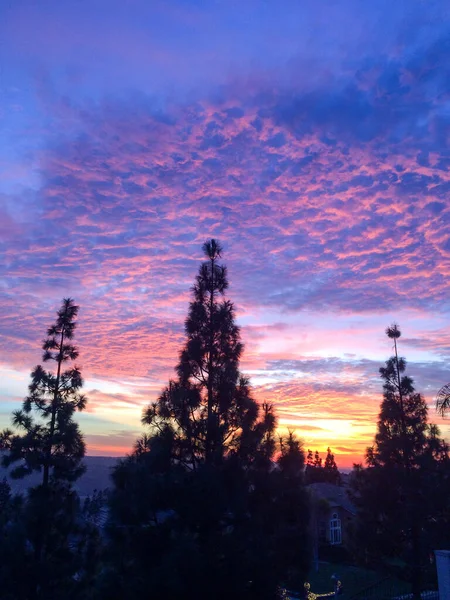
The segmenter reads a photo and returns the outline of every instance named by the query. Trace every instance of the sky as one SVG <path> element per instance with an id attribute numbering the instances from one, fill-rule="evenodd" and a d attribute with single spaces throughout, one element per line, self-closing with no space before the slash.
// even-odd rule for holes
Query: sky
<path id="1" fill-rule="evenodd" d="M 90 455 L 124 455 L 142 432 L 141 412 L 171 378 L 184 339 L 183 326 L 204 240 L 214 237 L 222 243 L 230 280 L 229 298 L 234 302 L 245 348 L 241 369 L 250 376 L 255 398 L 275 403 L 281 431 L 293 428 L 307 447 L 324 453 L 330 445 L 340 467 L 360 461 L 373 439 L 383 389 L 378 370 L 393 351 L 384 329 L 394 321 L 401 325 L 400 353 L 407 358 L 408 372 L 430 405 L 430 417 L 450 439 L 450 423 L 437 418 L 434 408 L 435 393 L 450 380 L 450 61 L 450 2 L 431 0 L 238 0 L 12 0 L 0 3 L 0 423 L 4 427 L 27 393 L 30 369 L 41 361 L 40 345 L 63 297 L 73 297 L 80 306 L 77 340 L 89 405 L 79 419 Z"/>

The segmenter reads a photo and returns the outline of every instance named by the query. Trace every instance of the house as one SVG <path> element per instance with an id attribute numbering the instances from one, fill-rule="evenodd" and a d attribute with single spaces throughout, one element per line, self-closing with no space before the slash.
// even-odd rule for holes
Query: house
<path id="1" fill-rule="evenodd" d="M 349 527 L 356 514 L 356 511 L 347 493 L 347 485 L 338 486 L 330 483 L 320 482 L 322 483 L 313 483 L 308 486 L 311 495 L 313 536 L 315 540 L 316 545 L 346 546 L 348 542 L 349 531 Z"/>

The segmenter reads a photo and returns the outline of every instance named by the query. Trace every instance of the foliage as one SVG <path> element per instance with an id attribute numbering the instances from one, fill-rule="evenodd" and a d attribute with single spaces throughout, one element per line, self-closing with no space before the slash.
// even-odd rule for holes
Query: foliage
<path id="1" fill-rule="evenodd" d="M 327 455 L 325 460 L 323 469 L 324 473 L 324 481 L 337 485 L 339 485 L 341 481 L 341 477 L 335 459 L 334 455 L 329 447 L 327 449 Z"/>
<path id="2" fill-rule="evenodd" d="M 321 459 L 319 453 L 316 449 L 314 456 L 314 461 L 313 466 L 317 468 L 322 468 L 322 457 Z"/>
<path id="3" fill-rule="evenodd" d="M 353 498 L 358 510 L 357 526 L 355 532 L 355 543 L 360 557 L 364 557 L 367 562 L 386 563 L 393 558 L 401 558 L 405 565 L 404 574 L 410 579 L 415 597 L 419 597 L 423 567 L 440 537 L 448 533 L 447 500 L 440 494 L 432 491 L 448 488 L 449 472 L 448 446 L 440 439 L 437 427 L 427 423 L 427 406 L 422 396 L 415 391 L 412 379 L 405 374 L 406 361 L 397 355 L 397 342 L 401 332 L 395 325 L 387 329 L 387 335 L 394 340 L 395 355 L 379 370 L 383 381 L 383 396 L 374 445 L 366 451 L 367 468 L 356 466 L 352 475 Z"/>
<path id="4" fill-rule="evenodd" d="M 319 452 L 316 450 L 313 457 L 312 450 L 308 450 L 305 474 L 306 483 L 320 483 L 324 482 L 339 485 L 341 484 L 341 477 L 333 454 L 330 448 L 327 448 L 327 455 L 323 464 Z"/>
<path id="5" fill-rule="evenodd" d="M 0 583 L 1 597 L 7 600 L 15 600 L 26 598 L 28 592 L 27 577 L 27 561 L 23 559 L 26 557 L 26 539 L 22 516 L 23 499 L 12 495 L 9 484 L 5 480 L 0 483 Z"/>
<path id="6" fill-rule="evenodd" d="M 450 382 L 441 388 L 438 393 L 436 399 L 436 409 L 439 414 L 443 417 L 445 417 L 450 407 Z"/>
<path id="7" fill-rule="evenodd" d="M 43 362 L 54 361 L 56 365 L 56 373 L 52 372 L 39 365 L 32 370 L 29 394 L 24 401 L 22 409 L 14 412 L 12 421 L 17 433 L 7 430 L 3 431 L 0 437 L 0 450 L 7 450 L 3 457 L 3 466 L 9 466 L 21 462 L 11 472 L 12 477 L 20 478 L 34 471 L 43 471 L 43 486 L 48 486 L 50 474 L 55 480 L 74 481 L 83 471 L 81 463 L 85 450 L 84 441 L 77 425 L 73 418 L 74 412 L 84 410 L 87 398 L 78 392 L 83 384 L 80 369 L 75 366 L 63 370 L 63 366 L 69 361 L 74 360 L 78 357 L 78 350 L 71 342 L 75 331 L 78 308 L 70 298 L 64 299 L 55 323 L 47 331 L 47 338 L 43 343 Z"/>
<path id="8" fill-rule="evenodd" d="M 224 295 L 228 285 L 226 268 L 219 263 L 222 248 L 214 239 L 203 246 L 207 260 L 201 265 L 193 289 L 193 296 L 185 326 L 186 339 L 176 370 L 177 377 L 164 389 L 158 400 L 146 409 L 142 420 L 150 429 L 136 444 L 134 452 L 119 465 L 115 472 L 110 504 L 109 543 L 106 559 L 107 565 L 99 581 L 99 597 L 119 598 L 141 596 L 149 591 L 154 598 L 260 598 L 275 599 L 278 584 L 288 579 L 296 571 L 304 572 L 308 562 L 308 542 L 307 535 L 308 505 L 303 483 L 304 455 L 300 444 L 291 433 L 278 441 L 275 436 L 276 419 L 271 405 L 260 405 L 252 398 L 249 382 L 238 370 L 243 349 L 232 303 Z"/>
<path id="9" fill-rule="evenodd" d="M 157 438 L 170 445 L 172 459 L 194 469 L 205 460 L 219 464 L 227 453 L 235 453 L 248 460 L 269 449 L 264 447 L 263 441 L 265 433 L 271 428 L 274 420 L 270 411 L 265 414 L 265 419 L 258 421 L 259 407 L 251 397 L 249 382 L 239 371 L 239 360 L 243 349 L 239 328 L 235 323 L 234 305 L 223 297 L 228 285 L 226 267 L 217 263 L 221 253 L 221 247 L 214 239 L 204 245 L 203 250 L 208 260 L 201 265 L 193 289 L 193 296 L 185 326 L 187 340 L 180 354 L 180 359 L 176 369 L 178 379 L 171 381 L 158 400 L 150 405 L 143 415 L 143 423 L 151 427 L 151 444 Z"/>
<path id="10" fill-rule="evenodd" d="M 13 598 L 29 598 L 62 599 L 73 595 L 77 587 L 76 576 L 82 568 L 83 558 L 80 549 L 88 535 L 80 517 L 79 498 L 71 486 L 84 470 L 82 463 L 85 447 L 82 435 L 73 417 L 75 412 L 85 409 L 86 399 L 80 392 L 83 383 L 80 370 L 77 366 L 63 367 L 78 357 L 78 349 L 72 344 L 78 308 L 71 299 L 64 299 L 55 323 L 47 330 L 47 337 L 43 343 L 43 363 L 54 361 L 55 373 L 39 365 L 32 370 L 29 394 L 23 403 L 22 409 L 13 413 L 13 425 L 16 431 L 6 430 L 0 434 L 0 448 L 3 452 L 2 461 L 4 466 L 11 467 L 12 478 L 21 478 L 35 471 L 42 473 L 41 485 L 30 488 L 25 498 L 8 498 L 9 509 L 1 551 L 5 551 L 6 538 L 14 540 L 14 555 L 3 557 L 10 571 L 3 588 L 11 587 Z"/>

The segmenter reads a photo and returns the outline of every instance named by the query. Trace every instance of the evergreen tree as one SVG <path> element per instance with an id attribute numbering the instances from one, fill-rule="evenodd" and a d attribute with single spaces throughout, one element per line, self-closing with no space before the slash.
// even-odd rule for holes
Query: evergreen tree
<path id="1" fill-rule="evenodd" d="M 271 406 L 258 404 L 252 397 L 249 382 L 238 370 L 243 347 L 232 304 L 225 296 L 228 285 L 226 268 L 219 263 L 222 247 L 213 239 L 203 246 L 206 260 L 200 267 L 193 289 L 193 296 L 185 326 L 186 339 L 176 370 L 177 378 L 171 380 L 158 399 L 144 411 L 143 422 L 150 430 L 136 444 L 134 452 L 118 466 L 114 474 L 114 486 L 111 497 L 110 543 L 106 560 L 109 567 L 99 582 L 99 595 L 114 599 L 146 595 L 150 598 L 218 598 L 275 598 L 277 585 L 293 571 L 304 572 L 309 559 L 306 538 L 308 516 L 307 500 L 303 485 L 304 454 L 293 436 L 277 442 L 275 437 L 276 419 Z M 277 467 L 273 459 L 278 446 L 280 456 Z"/>
<path id="2" fill-rule="evenodd" d="M 40 364 L 31 373 L 29 393 L 23 403 L 22 410 L 14 411 L 12 420 L 15 431 L 7 429 L 0 434 L 0 449 L 4 451 L 2 461 L 4 466 L 11 467 L 12 478 L 21 478 L 35 471 L 42 473 L 42 481 L 40 485 L 29 490 L 26 500 L 22 503 L 20 519 L 23 536 L 22 558 L 27 570 L 21 573 L 28 585 L 24 598 L 64 598 L 74 586 L 73 576 L 80 566 L 73 550 L 73 537 L 76 533 L 79 503 L 77 495 L 70 486 L 83 472 L 82 459 L 86 450 L 82 435 L 73 417 L 75 412 L 83 410 L 86 405 L 86 398 L 79 392 L 83 383 L 80 370 L 77 366 L 64 367 L 70 361 L 76 360 L 79 352 L 72 342 L 76 325 L 77 307 L 70 298 L 64 299 L 55 323 L 47 330 L 47 338 L 43 343 L 43 362 L 55 362 L 55 371 L 47 370 Z"/>
<path id="3" fill-rule="evenodd" d="M 316 450 L 313 456 L 312 450 L 308 450 L 307 459 L 305 470 L 305 480 L 307 484 L 323 482 L 323 474 L 322 459 L 321 459 L 318 451 Z"/>
<path id="4" fill-rule="evenodd" d="M 356 532 L 356 540 L 359 556 L 363 555 L 370 560 L 381 560 L 391 557 L 402 558 L 408 567 L 406 572 L 411 582 L 414 598 L 420 598 L 422 569 L 439 536 L 436 525 L 439 521 L 442 530 L 449 526 L 444 517 L 446 510 L 445 503 L 436 490 L 448 481 L 448 447 L 440 438 L 437 428 L 427 423 L 427 406 L 422 396 L 415 391 L 412 379 L 405 374 L 406 361 L 398 356 L 397 341 L 401 334 L 398 326 L 394 325 L 386 330 L 388 337 L 394 340 L 394 354 L 379 371 L 383 380 L 383 396 L 374 446 L 368 449 L 366 459 L 368 468 L 357 467 L 352 476 L 353 497 L 358 509 L 358 526 Z"/>
<path id="5" fill-rule="evenodd" d="M 11 489 L 5 477 L 0 483 L 0 517 L 4 517 L 8 507 L 11 495 Z"/>
<path id="6" fill-rule="evenodd" d="M 450 407 L 450 383 L 445 384 L 439 391 L 436 398 L 436 409 L 438 413 L 443 417 L 445 417 Z"/>
<path id="7" fill-rule="evenodd" d="M 214 239 L 204 244 L 203 249 L 207 259 L 201 266 L 192 290 L 193 295 L 185 325 L 186 341 L 176 370 L 178 377 L 176 381 L 171 381 L 158 400 L 149 406 L 143 417 L 143 423 L 150 426 L 153 434 L 172 441 L 173 458 L 195 469 L 202 462 L 219 464 L 227 453 L 236 452 L 249 455 L 257 449 L 271 419 L 271 415 L 267 414 L 264 422 L 258 422 L 258 404 L 250 397 L 249 380 L 239 372 L 239 361 L 243 348 L 239 328 L 236 324 L 233 304 L 223 296 L 228 286 L 226 267 L 218 263 L 222 250 L 220 244 Z"/>
<path id="8" fill-rule="evenodd" d="M 329 447 L 327 449 L 327 455 L 324 463 L 323 472 L 323 480 L 330 483 L 337 485 L 341 484 L 341 478 L 335 459 L 334 455 Z"/>
<path id="9" fill-rule="evenodd" d="M 5 478 L 0 484 L 0 597 L 5 600 L 19 600 L 26 599 L 29 590 L 26 578 L 29 571 L 26 560 L 26 538 L 24 534 L 22 505 L 23 506 L 22 498 L 12 495 L 10 486 Z"/>
<path id="10" fill-rule="evenodd" d="M 321 469 L 322 467 L 322 459 L 320 456 L 318 451 L 316 449 L 314 457 L 314 462 L 313 464 L 315 468 Z"/>
<path id="11" fill-rule="evenodd" d="M 86 405 L 86 397 L 78 392 L 83 384 L 80 369 L 76 366 L 63 370 L 64 365 L 69 361 L 78 358 L 78 349 L 71 343 L 76 325 L 76 318 L 79 307 L 75 305 L 72 299 L 63 299 L 62 307 L 58 310 L 56 323 L 47 330 L 47 338 L 43 343 L 43 362 L 55 361 L 55 372 L 46 370 L 42 365 L 37 365 L 31 374 L 30 393 L 24 401 L 22 409 L 13 413 L 13 425 L 18 432 L 14 434 L 11 430 L 3 431 L 0 439 L 1 449 L 9 451 L 3 455 L 3 465 L 7 467 L 15 463 L 21 463 L 11 471 L 12 477 L 19 478 L 39 470 L 42 474 L 42 486 L 48 488 L 50 476 L 55 480 L 75 481 L 84 471 L 81 463 L 85 450 L 84 441 L 77 424 L 73 419 L 74 411 L 82 411 Z"/>

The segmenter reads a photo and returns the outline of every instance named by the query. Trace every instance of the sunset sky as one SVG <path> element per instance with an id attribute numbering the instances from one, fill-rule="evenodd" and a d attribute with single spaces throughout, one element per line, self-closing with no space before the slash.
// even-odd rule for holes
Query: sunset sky
<path id="1" fill-rule="evenodd" d="M 450 426 L 436 418 L 433 401 L 439 388 L 450 380 L 450 2 L 426 0 L 43 0 L 16 0 L 0 4 L 0 428 L 7 426 L 26 393 L 31 368 L 41 361 L 40 345 L 63 297 L 72 296 L 80 306 L 77 337 L 89 406 L 79 418 L 91 454 L 124 455 L 141 432 L 141 411 L 171 377 L 183 339 L 183 324 L 204 241 L 212 236 L 221 240 L 230 280 L 229 297 L 235 304 L 245 348 L 242 370 L 250 376 L 257 399 L 275 402 L 281 427 L 295 429 L 307 448 L 324 452 L 330 444 L 341 467 L 360 461 L 374 434 L 383 389 L 378 370 L 393 349 L 383 330 L 395 320 L 401 327 L 400 353 L 408 359 L 408 372 L 430 404 L 430 417 L 449 438 Z"/>

